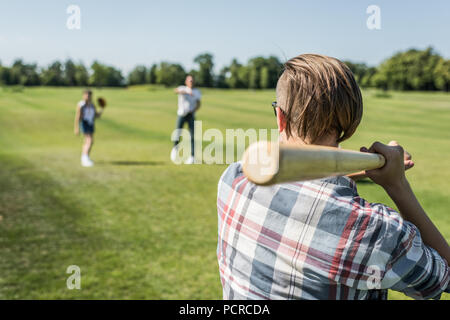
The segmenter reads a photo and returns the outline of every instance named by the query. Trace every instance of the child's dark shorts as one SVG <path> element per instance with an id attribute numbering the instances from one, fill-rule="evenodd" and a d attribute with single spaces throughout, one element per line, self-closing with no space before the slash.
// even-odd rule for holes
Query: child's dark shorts
<path id="1" fill-rule="evenodd" d="M 95 130 L 95 125 L 88 122 L 84 120 L 83 120 L 81 121 L 80 122 L 80 127 L 83 134 L 93 134 Z"/>

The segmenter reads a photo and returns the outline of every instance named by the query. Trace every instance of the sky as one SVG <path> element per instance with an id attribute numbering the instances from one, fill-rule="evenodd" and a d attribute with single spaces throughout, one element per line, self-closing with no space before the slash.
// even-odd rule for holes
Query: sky
<path id="1" fill-rule="evenodd" d="M 275 55 L 283 61 L 302 53 L 318 53 L 333 56 L 343 60 L 349 60 L 376 65 L 396 52 L 414 47 L 421 49 L 431 46 L 446 58 L 450 58 L 450 0 L 409 1 L 326 0 L 307 1 L 299 0 L 238 0 L 193 0 L 189 1 L 173 0 L 122 1 L 102 0 L 44 0 L 38 1 L 0 0 L 0 61 L 8 66 L 17 58 L 44 66 L 57 59 L 62 60 L 69 58 L 89 65 L 95 60 L 118 67 L 124 72 L 128 72 L 138 64 L 148 65 L 165 61 L 181 63 L 187 71 L 194 67 L 193 60 L 197 54 L 205 52 L 213 53 L 216 71 L 236 58 L 243 64 L 253 57 Z M 79 6 L 81 13 L 81 29 L 69 30 L 66 25 L 69 15 L 66 10 L 70 4 Z M 366 23 L 370 15 L 365 11 L 369 5 L 376 5 L 380 8 L 381 30 L 369 30 Z"/>

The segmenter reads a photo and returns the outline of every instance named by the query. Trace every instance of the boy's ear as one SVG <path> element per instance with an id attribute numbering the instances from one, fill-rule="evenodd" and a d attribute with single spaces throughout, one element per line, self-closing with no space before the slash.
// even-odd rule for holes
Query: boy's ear
<path id="1" fill-rule="evenodd" d="M 284 114 L 280 108 L 281 107 L 277 107 L 276 109 L 277 113 L 277 123 L 279 130 L 280 133 L 284 131 L 286 127 L 286 119 Z"/>

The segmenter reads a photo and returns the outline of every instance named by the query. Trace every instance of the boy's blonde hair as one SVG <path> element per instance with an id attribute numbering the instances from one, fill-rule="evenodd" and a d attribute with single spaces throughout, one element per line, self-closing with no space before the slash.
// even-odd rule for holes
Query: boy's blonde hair
<path id="1" fill-rule="evenodd" d="M 303 54 L 291 59 L 284 64 L 284 71 L 277 83 L 277 104 L 283 112 L 286 118 L 286 137 L 297 136 L 310 143 L 314 143 L 317 139 L 333 133 L 337 134 L 338 142 L 346 140 L 354 133 L 362 118 L 363 106 L 361 92 L 349 68 L 343 62 L 331 57 L 314 54 Z"/>

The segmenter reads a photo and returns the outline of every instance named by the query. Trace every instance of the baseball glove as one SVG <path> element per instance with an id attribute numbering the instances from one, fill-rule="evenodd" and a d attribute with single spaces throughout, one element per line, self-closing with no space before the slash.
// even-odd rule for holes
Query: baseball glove
<path id="1" fill-rule="evenodd" d="M 106 100 L 104 98 L 100 97 L 97 99 L 98 104 L 101 108 L 105 108 L 106 106 Z"/>

